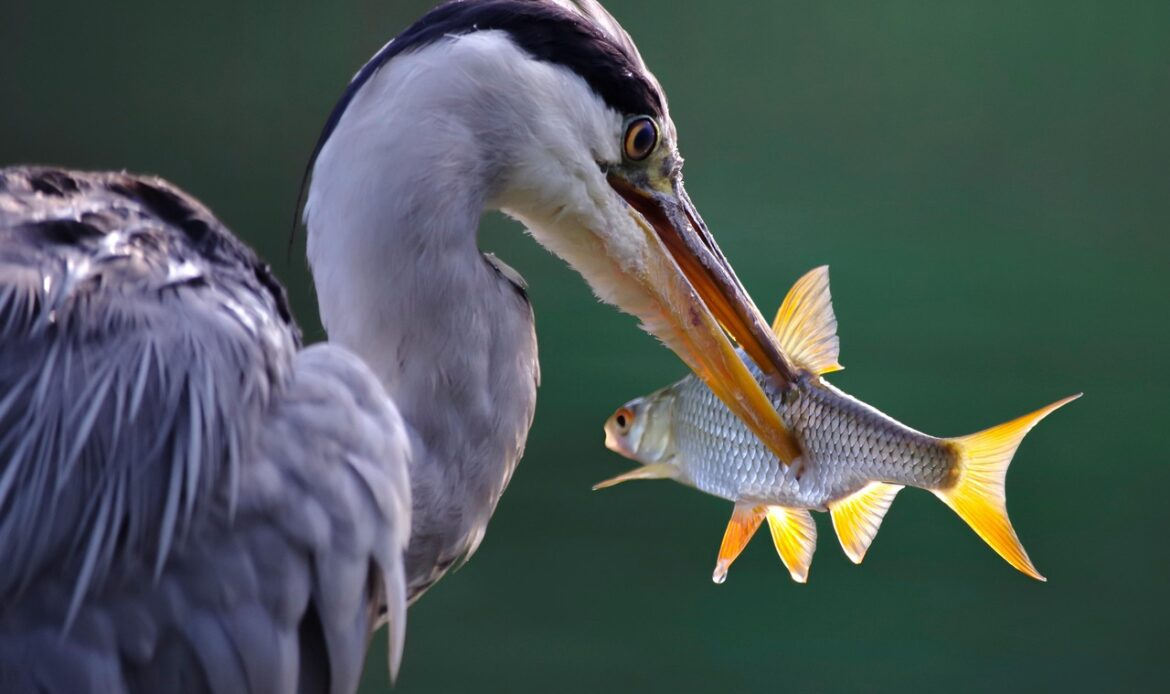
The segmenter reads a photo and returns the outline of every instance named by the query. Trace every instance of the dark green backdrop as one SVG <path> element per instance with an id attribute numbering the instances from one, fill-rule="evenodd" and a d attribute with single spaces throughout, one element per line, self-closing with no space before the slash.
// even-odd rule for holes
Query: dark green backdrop
<path id="1" fill-rule="evenodd" d="M 1170 4 L 1163 2 L 869 2 L 834 4 L 765 0 L 699 3 L 610 0 L 671 96 L 692 194 L 761 309 L 771 313 L 794 278 L 816 264 L 831 263 L 846 371 L 832 381 L 916 427 L 936 434 L 967 434 L 1081 389 L 1087 396 L 1043 423 L 1022 447 L 1008 479 L 1012 518 L 1048 584 L 1035 583 L 1012 570 L 929 493 L 902 493 L 864 565 L 848 564 L 822 515 L 820 549 L 807 586 L 792 584 L 766 539 L 757 539 L 720 587 L 708 579 L 730 504 L 669 483 L 640 483 L 592 494 L 590 484 L 627 466 L 602 447 L 601 423 L 615 406 L 681 375 L 682 366 L 629 319 L 595 303 L 581 280 L 506 221 L 489 218 L 481 240 L 528 277 L 537 317 L 544 378 L 528 450 L 476 558 L 413 607 L 399 692 L 554 690 L 994 690 L 1148 686 L 1167 673 L 1167 433 L 1170 180 Z M 300 172 L 333 99 L 364 59 L 426 8 L 430 2 L 41 2 L 4 0 L 0 23 L 0 163 L 35 162 L 156 172 L 194 192 L 269 260 L 289 285 L 309 340 L 321 339 L 301 246 L 289 262 L 284 251 Z M 384 640 L 373 647 L 366 691 L 385 689 Z"/>

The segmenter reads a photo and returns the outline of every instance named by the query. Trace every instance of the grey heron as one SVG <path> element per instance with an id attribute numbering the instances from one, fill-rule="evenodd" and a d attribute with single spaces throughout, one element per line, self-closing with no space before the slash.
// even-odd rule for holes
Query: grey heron
<path id="1" fill-rule="evenodd" d="M 533 316 L 521 278 L 501 261 L 479 251 L 475 236 L 483 212 L 498 209 L 520 221 L 536 240 L 582 274 L 599 298 L 635 316 L 690 366 L 787 462 L 793 449 L 765 395 L 734 351 L 733 338 L 781 385 L 791 368 L 685 192 L 676 132 L 661 88 L 620 25 L 595 0 L 470 0 L 440 4 L 379 51 L 354 77 L 330 117 L 314 152 L 304 213 L 307 247 L 328 344 L 302 348 L 281 287 L 264 264 L 194 199 L 158 178 L 18 167 L 0 173 L 0 557 L 0 683 L 5 691 L 354 691 L 370 633 L 384 618 L 391 624 L 391 668 L 400 657 L 407 604 L 475 550 L 521 456 L 534 411 L 539 374 Z"/>

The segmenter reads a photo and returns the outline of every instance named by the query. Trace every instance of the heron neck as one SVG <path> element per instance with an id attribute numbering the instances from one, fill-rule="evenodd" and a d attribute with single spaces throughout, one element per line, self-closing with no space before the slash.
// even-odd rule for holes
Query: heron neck
<path id="1" fill-rule="evenodd" d="M 318 162 L 308 206 L 308 253 L 316 285 L 322 321 L 331 340 L 357 353 L 378 377 L 410 429 L 415 450 L 411 470 L 414 515 L 407 565 L 412 595 L 417 595 L 459 558 L 474 551 L 523 447 L 534 408 L 537 362 L 531 310 L 524 295 L 479 252 L 475 238 L 485 202 L 474 194 L 474 180 L 438 180 L 433 166 L 427 176 L 394 175 L 392 171 L 371 172 L 359 156 L 343 162 L 326 148 Z M 474 161 L 445 168 L 449 171 L 476 171 Z M 399 157 L 393 163 L 411 172 L 410 160 Z"/>

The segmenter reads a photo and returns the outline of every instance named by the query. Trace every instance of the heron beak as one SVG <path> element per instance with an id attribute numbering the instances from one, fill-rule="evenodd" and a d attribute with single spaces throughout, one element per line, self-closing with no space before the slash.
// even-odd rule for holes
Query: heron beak
<path id="1" fill-rule="evenodd" d="M 801 451 L 760 385 L 742 363 L 728 335 L 741 345 L 777 390 L 786 388 L 794 379 L 794 370 L 778 347 L 771 330 L 734 273 L 684 189 L 681 180 L 675 179 L 664 191 L 650 185 L 638 185 L 617 174 L 608 175 L 609 184 L 627 202 L 649 238 L 642 277 L 649 294 L 656 299 L 655 316 L 640 315 L 646 328 L 663 340 L 720 399 L 786 464 L 793 464 Z"/>

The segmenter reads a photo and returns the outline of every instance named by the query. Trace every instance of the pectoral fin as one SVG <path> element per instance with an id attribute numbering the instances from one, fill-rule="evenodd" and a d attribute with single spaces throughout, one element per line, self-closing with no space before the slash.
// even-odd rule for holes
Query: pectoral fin
<path id="1" fill-rule="evenodd" d="M 797 365 L 817 375 L 840 370 L 844 368 L 839 364 L 839 339 L 837 333 L 837 321 L 832 306 L 827 265 L 810 270 L 794 284 L 785 298 L 777 314 L 772 327 L 782 351 Z"/>
<path id="2" fill-rule="evenodd" d="M 737 504 L 725 532 L 719 551 L 716 568 L 713 573 L 712 580 L 719 585 L 724 582 L 729 568 L 759 528 L 766 514 L 765 507 L 746 504 Z"/>
<path id="3" fill-rule="evenodd" d="M 766 513 L 775 547 L 791 576 L 797 582 L 805 584 L 815 549 L 817 533 L 815 523 L 808 510 L 771 506 Z"/>
<path id="4" fill-rule="evenodd" d="M 877 533 L 884 516 L 896 495 L 904 486 L 873 482 L 849 496 L 828 504 L 834 528 L 844 552 L 856 564 L 860 564 L 867 550 Z"/>
<path id="5" fill-rule="evenodd" d="M 610 487 L 630 480 L 649 479 L 674 479 L 678 468 L 666 463 L 654 463 L 637 468 L 594 485 L 591 489 L 596 490 Z"/>

